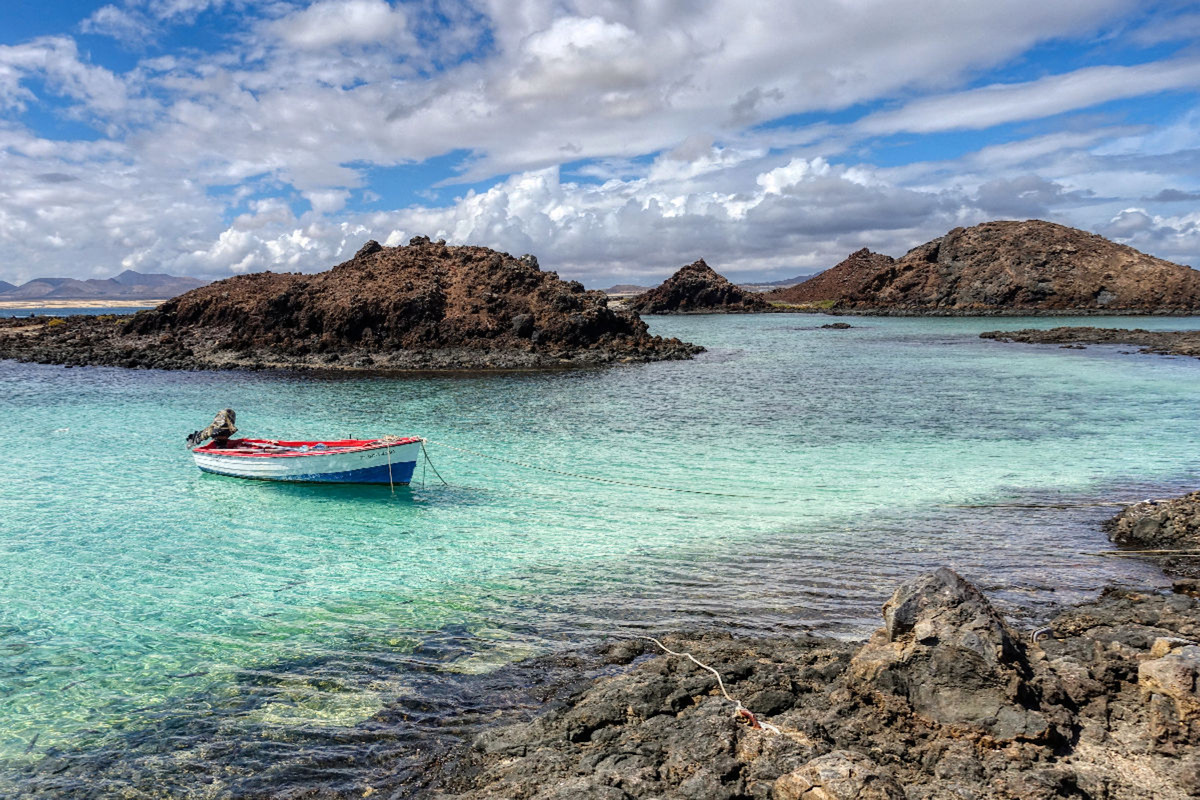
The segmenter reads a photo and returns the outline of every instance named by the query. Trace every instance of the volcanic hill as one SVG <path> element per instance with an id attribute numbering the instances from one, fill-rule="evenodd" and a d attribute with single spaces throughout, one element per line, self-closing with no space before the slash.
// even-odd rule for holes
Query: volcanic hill
<path id="1" fill-rule="evenodd" d="M 880 271 L 892 265 L 895 260 L 889 256 L 873 252 L 864 248 L 851 254 L 836 266 L 817 274 L 798 284 L 773 290 L 762 295 L 767 301 L 791 304 L 806 304 L 839 299 L 853 295 L 863 290 Z"/>
<path id="2" fill-rule="evenodd" d="M 663 314 L 696 312 L 711 313 L 728 313 L 766 311 L 770 305 L 758 295 L 741 289 L 716 272 L 701 259 L 680 269 L 660 285 L 629 300 L 626 307 L 640 314 Z"/>
<path id="3" fill-rule="evenodd" d="M 862 251 L 812 280 L 808 300 L 834 300 L 834 309 L 864 313 L 929 315 L 1105 313 L 1190 314 L 1200 310 L 1200 271 L 1144 254 L 1132 248 L 1074 228 L 1038 220 L 989 222 L 968 228 L 956 228 L 892 261 L 885 256 L 858 257 Z M 873 276 L 868 273 L 874 262 L 880 266 Z"/>
<path id="4" fill-rule="evenodd" d="M 55 363 L 167 368 L 349 367 L 387 370 L 521 368 L 689 358 L 703 348 L 647 334 L 647 325 L 630 312 L 610 309 L 604 294 L 540 269 L 534 256 L 515 257 L 483 247 L 448 245 L 417 236 L 407 246 L 387 247 L 369 241 L 352 259 L 319 274 L 260 273 L 230 278 L 187 292 L 153 309 L 125 318 L 77 317 L 31 325 L 28 320 L 8 322 L 0 331 L 0 357 Z"/>

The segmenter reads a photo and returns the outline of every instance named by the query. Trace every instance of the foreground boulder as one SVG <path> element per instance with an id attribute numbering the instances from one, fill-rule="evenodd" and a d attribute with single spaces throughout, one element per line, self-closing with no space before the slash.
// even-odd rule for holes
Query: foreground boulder
<path id="1" fill-rule="evenodd" d="M 634 297 L 628 301 L 627 307 L 639 314 L 664 314 L 697 312 L 718 313 L 758 312 L 770 309 L 769 303 L 760 295 L 742 289 L 716 272 L 702 259 L 683 267 L 657 287 Z"/>
<path id="2" fill-rule="evenodd" d="M 0 357 L 56 363 L 183 368 L 257 367 L 322 367 L 388 369 L 513 368 L 688 358 L 703 348 L 648 334 L 646 325 L 633 314 L 609 308 L 605 295 L 541 270 L 533 255 L 519 258 L 483 247 L 451 246 L 417 236 L 405 247 L 384 247 L 371 240 L 350 260 L 317 275 L 261 273 L 231 278 L 196 289 L 128 319 L 72 318 L 39 325 L 26 320 L 0 330 Z"/>
<path id="3" fill-rule="evenodd" d="M 951 570 L 943 568 L 901 586 L 883 607 L 885 624 L 852 659 L 848 679 L 852 689 L 886 705 L 899 698 L 912 711 L 936 723 L 962 727 L 1001 739 L 1044 739 L 1050 727 L 1037 709 L 1038 700 L 1030 682 L 1033 672 L 1016 637 L 980 591 Z"/>

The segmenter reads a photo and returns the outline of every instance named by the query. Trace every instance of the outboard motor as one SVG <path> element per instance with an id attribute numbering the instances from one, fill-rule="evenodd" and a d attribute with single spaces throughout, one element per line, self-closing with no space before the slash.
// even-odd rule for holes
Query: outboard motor
<path id="1" fill-rule="evenodd" d="M 233 434 L 238 430 L 235 425 L 236 414 L 233 409 L 227 408 L 220 411 L 209 426 L 202 430 L 194 432 L 187 437 L 187 442 L 190 447 L 198 446 L 208 439 L 213 439 L 216 444 L 224 445 Z"/>

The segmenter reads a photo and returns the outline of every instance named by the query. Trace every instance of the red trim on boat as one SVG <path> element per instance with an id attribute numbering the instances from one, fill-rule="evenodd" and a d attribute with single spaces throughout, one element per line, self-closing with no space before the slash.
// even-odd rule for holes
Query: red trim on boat
<path id="1" fill-rule="evenodd" d="M 223 447 L 216 447 L 216 441 L 192 449 L 194 452 L 225 456 L 264 458 L 297 457 L 342 454 L 394 447 L 416 443 L 421 441 L 420 437 L 407 437 L 388 441 L 376 439 L 366 440 L 283 441 L 252 439 L 229 439 Z M 316 445 L 324 445 L 319 449 L 314 449 Z M 306 446 L 311 449 L 300 450 Z"/>

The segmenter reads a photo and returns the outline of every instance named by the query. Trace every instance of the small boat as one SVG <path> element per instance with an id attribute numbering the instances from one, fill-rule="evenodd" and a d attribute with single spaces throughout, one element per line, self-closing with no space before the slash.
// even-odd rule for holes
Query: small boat
<path id="1" fill-rule="evenodd" d="M 237 430 L 233 425 L 234 413 L 230 408 L 219 413 L 213 425 L 188 437 L 189 444 L 195 444 L 211 437 L 213 441 L 190 449 L 197 467 L 204 472 L 236 477 L 276 481 L 408 485 L 421 452 L 422 438 L 413 436 L 405 437 L 388 436 L 378 439 L 353 439 L 310 441 L 287 441 L 228 437 Z"/>

